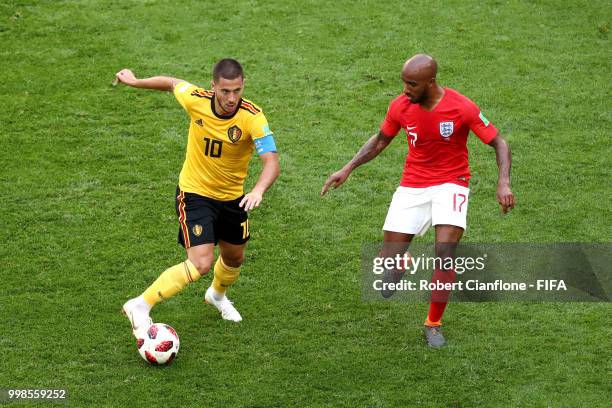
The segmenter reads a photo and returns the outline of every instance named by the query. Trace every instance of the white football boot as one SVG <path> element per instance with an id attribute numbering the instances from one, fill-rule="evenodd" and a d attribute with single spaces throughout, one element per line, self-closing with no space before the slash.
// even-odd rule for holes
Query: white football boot
<path id="1" fill-rule="evenodd" d="M 213 294 L 213 288 L 209 287 L 206 292 L 205 297 L 205 302 L 216 307 L 219 311 L 223 319 L 231 321 L 238 322 L 242 321 L 242 318 L 240 314 L 233 305 L 231 301 L 224 294 L 222 300 L 216 300 Z"/>
<path id="2" fill-rule="evenodd" d="M 138 297 L 129 300 L 123 305 L 122 310 L 123 314 L 128 318 L 132 327 L 132 332 L 136 338 L 142 337 L 153 323 L 149 315 L 150 306 L 143 300 Z"/>

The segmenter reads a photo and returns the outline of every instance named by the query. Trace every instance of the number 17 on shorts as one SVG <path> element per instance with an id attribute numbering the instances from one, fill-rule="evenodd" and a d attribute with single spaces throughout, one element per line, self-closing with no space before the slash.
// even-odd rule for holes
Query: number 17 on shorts
<path id="1" fill-rule="evenodd" d="M 466 224 L 469 193 L 469 188 L 450 183 L 423 188 L 398 187 L 393 197 L 383 229 L 387 231 L 399 232 L 409 234 L 423 235 L 431 225 L 453 225 L 466 229 Z"/>

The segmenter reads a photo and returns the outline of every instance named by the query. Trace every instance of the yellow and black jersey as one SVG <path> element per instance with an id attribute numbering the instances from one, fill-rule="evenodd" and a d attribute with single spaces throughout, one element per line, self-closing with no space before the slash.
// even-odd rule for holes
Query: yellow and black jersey
<path id="1" fill-rule="evenodd" d="M 267 120 L 259 107 L 248 100 L 242 99 L 236 112 L 229 116 L 218 115 L 215 111 L 214 93 L 182 81 L 174 87 L 174 95 L 190 116 L 190 123 L 185 161 L 179 177 L 179 186 L 182 191 L 192 193 L 222 201 L 234 200 L 244 194 L 243 187 L 247 174 L 248 166 L 254 147 L 254 141 L 272 135 Z"/>

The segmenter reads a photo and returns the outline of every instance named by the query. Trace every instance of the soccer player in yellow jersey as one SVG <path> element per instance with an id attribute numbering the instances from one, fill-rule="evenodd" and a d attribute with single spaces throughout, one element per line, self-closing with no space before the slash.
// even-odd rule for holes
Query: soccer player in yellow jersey
<path id="1" fill-rule="evenodd" d="M 238 322 L 243 319 L 225 294 L 226 290 L 239 276 L 246 244 L 250 236 L 247 212 L 259 206 L 265 193 L 279 175 L 279 161 L 273 136 L 261 108 L 242 97 L 244 82 L 243 69 L 235 59 L 222 59 L 213 68 L 212 90 L 205 90 L 178 78 L 159 76 L 138 80 L 130 69 L 123 69 L 115 75 L 117 81 L 133 87 L 173 92 L 177 100 L 187 112 L 190 120 L 186 155 L 176 191 L 176 208 L 179 224 L 178 242 L 186 248 L 186 260 L 165 270 L 141 295 L 126 302 L 122 309 L 130 320 L 134 334 L 147 329 L 152 322 L 148 314 L 155 304 L 174 295 L 209 271 L 213 266 L 214 278 L 205 295 L 206 303 L 214 305 L 220 312 L 223 319 Z M 262 171 L 254 188 L 245 195 L 243 189 L 249 162 L 254 148 L 263 162 Z M 220 254 L 215 263 L 214 248 L 218 244 Z"/>

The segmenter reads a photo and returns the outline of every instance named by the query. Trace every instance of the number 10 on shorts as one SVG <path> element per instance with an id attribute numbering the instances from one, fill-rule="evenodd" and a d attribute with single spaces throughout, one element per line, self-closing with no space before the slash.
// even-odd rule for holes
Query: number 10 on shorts
<path id="1" fill-rule="evenodd" d="M 458 212 L 462 212 L 463 206 L 467 200 L 467 196 L 465 194 L 459 193 L 454 193 L 453 196 L 453 211 Z"/>
<path id="2" fill-rule="evenodd" d="M 243 235 L 242 238 L 245 239 L 249 236 L 249 221 L 247 220 L 240 224 L 242 228 Z"/>

